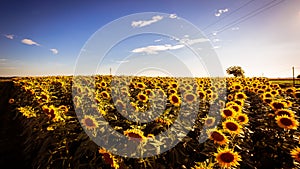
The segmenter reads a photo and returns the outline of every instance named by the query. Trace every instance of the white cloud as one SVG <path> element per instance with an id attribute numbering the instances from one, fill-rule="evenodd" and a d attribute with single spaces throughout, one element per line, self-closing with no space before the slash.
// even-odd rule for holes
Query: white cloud
<path id="1" fill-rule="evenodd" d="M 129 62 L 129 60 L 117 60 L 114 62 L 120 63 L 120 64 Z"/>
<path id="2" fill-rule="evenodd" d="M 148 20 L 133 21 L 131 25 L 133 27 L 143 27 L 154 23 L 159 21 L 163 19 L 163 16 L 155 15 L 157 16 L 153 16 L 152 19 Z"/>
<path id="3" fill-rule="evenodd" d="M 0 59 L 0 62 L 4 62 L 8 60 L 6 59 Z"/>
<path id="4" fill-rule="evenodd" d="M 214 42 L 220 42 L 222 40 L 216 38 L 216 39 L 211 40 Z"/>
<path id="5" fill-rule="evenodd" d="M 54 54 L 58 54 L 58 50 L 54 48 L 50 49 L 50 51 Z"/>
<path id="6" fill-rule="evenodd" d="M 12 34 L 6 34 L 8 35 L 3 35 L 7 38 L 13 40 L 14 39 L 14 35 Z"/>
<path id="7" fill-rule="evenodd" d="M 159 42 L 163 40 L 161 39 L 156 39 L 158 40 L 154 40 L 154 42 Z"/>
<path id="8" fill-rule="evenodd" d="M 177 17 L 177 15 L 175 14 L 171 14 L 170 13 L 169 18 L 174 19 L 178 18 Z"/>
<path id="9" fill-rule="evenodd" d="M 235 31 L 241 29 L 238 27 L 232 27 L 231 30 Z"/>
<path id="10" fill-rule="evenodd" d="M 40 44 L 37 44 L 39 43 L 32 41 L 34 40 L 28 39 L 24 39 L 21 41 L 23 44 L 32 45 L 40 46 Z"/>
<path id="11" fill-rule="evenodd" d="M 159 50 L 160 51 L 173 50 L 182 48 L 183 47 L 185 46 L 183 45 L 174 45 L 167 44 L 163 45 L 152 45 L 144 47 L 138 48 L 135 49 L 130 52 L 137 53 L 142 53 L 153 54 L 157 54 Z"/>
<path id="12" fill-rule="evenodd" d="M 219 17 L 220 16 L 224 13 L 228 12 L 230 10 L 227 8 L 223 9 L 221 9 L 217 10 L 217 13 L 216 11 L 215 16 Z"/>
<path id="13" fill-rule="evenodd" d="M 197 43 L 201 43 L 209 41 L 209 39 L 201 38 L 195 39 L 191 39 L 183 38 L 185 39 L 181 39 L 180 42 L 188 45 L 192 45 Z"/>

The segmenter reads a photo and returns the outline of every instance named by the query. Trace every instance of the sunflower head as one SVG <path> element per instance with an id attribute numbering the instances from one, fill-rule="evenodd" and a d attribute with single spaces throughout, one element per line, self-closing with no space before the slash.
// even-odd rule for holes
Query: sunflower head
<path id="1" fill-rule="evenodd" d="M 246 99 L 247 97 L 245 93 L 241 92 L 237 92 L 234 97 L 236 99 Z"/>
<path id="2" fill-rule="evenodd" d="M 236 121 L 234 119 L 230 118 L 231 119 L 228 119 L 222 123 L 223 129 L 227 132 L 233 135 L 235 134 L 239 134 L 241 131 L 242 126 Z"/>
<path id="3" fill-rule="evenodd" d="M 112 154 L 108 151 L 103 148 L 101 148 L 97 151 L 102 155 L 102 158 L 106 164 L 108 164 L 113 168 L 118 169 L 120 167 L 117 160 L 114 156 L 113 154 Z"/>
<path id="4" fill-rule="evenodd" d="M 236 152 L 235 152 L 231 149 L 225 148 L 223 149 L 219 148 L 217 153 L 214 154 L 214 155 L 219 166 L 224 168 L 228 168 L 235 167 L 239 165 L 239 161 L 243 161 L 241 160 L 241 156 Z"/>
<path id="5" fill-rule="evenodd" d="M 279 127 L 283 128 L 284 129 L 289 129 L 287 130 L 291 129 L 296 130 L 299 124 L 297 120 L 293 118 L 286 115 L 281 115 L 283 116 L 276 116 L 276 118 L 275 119 Z"/>
<path id="6" fill-rule="evenodd" d="M 148 96 L 146 94 L 140 93 L 137 95 L 138 100 L 144 103 L 146 103 L 148 100 Z"/>
<path id="7" fill-rule="evenodd" d="M 274 110 L 283 109 L 287 107 L 287 103 L 280 101 L 272 101 L 270 104 L 271 108 Z"/>
<path id="8" fill-rule="evenodd" d="M 300 162 L 300 148 L 298 147 L 295 148 L 290 151 L 290 155 L 291 155 L 293 159 L 299 162 Z"/>
<path id="9" fill-rule="evenodd" d="M 234 118 L 240 123 L 238 124 L 244 125 L 242 124 L 247 124 L 249 121 L 249 119 L 247 115 L 248 114 L 240 113 Z"/>
<path id="10" fill-rule="evenodd" d="M 300 99 L 300 91 L 295 92 L 293 94 L 294 98 L 299 99 Z"/>
<path id="11" fill-rule="evenodd" d="M 81 119 L 81 124 L 88 130 L 93 130 L 99 127 L 99 125 L 94 116 L 90 115 L 84 115 L 84 117 L 85 118 Z"/>
<path id="12" fill-rule="evenodd" d="M 188 93 L 184 94 L 184 101 L 188 103 L 189 104 L 194 103 L 196 100 L 197 99 L 195 94 L 191 93 Z"/>
<path id="13" fill-rule="evenodd" d="M 227 107 L 228 108 L 224 108 L 221 112 L 222 117 L 226 118 L 230 117 L 234 117 L 236 113 L 236 112 L 233 108 Z"/>
<path id="14" fill-rule="evenodd" d="M 279 116 L 286 115 L 289 117 L 294 117 L 295 115 L 293 111 L 288 109 L 279 109 L 275 111 L 275 115 Z"/>
<path id="15" fill-rule="evenodd" d="M 215 144 L 223 145 L 227 144 L 228 140 L 226 136 L 222 133 L 222 131 L 215 129 L 211 129 L 207 131 L 207 134 L 210 140 L 213 140 Z"/>
<path id="16" fill-rule="evenodd" d="M 171 104 L 177 107 L 179 107 L 181 103 L 181 101 L 180 97 L 176 94 L 172 94 L 169 96 L 169 100 Z"/>
<path id="17" fill-rule="evenodd" d="M 144 132 L 142 130 L 138 129 L 128 129 L 124 131 L 123 134 L 129 138 L 129 140 L 140 142 L 141 142 L 147 139 L 144 135 Z"/>
<path id="18" fill-rule="evenodd" d="M 208 116 L 205 118 L 204 119 L 204 126 L 207 127 L 213 127 L 215 125 L 216 119 L 214 117 Z"/>

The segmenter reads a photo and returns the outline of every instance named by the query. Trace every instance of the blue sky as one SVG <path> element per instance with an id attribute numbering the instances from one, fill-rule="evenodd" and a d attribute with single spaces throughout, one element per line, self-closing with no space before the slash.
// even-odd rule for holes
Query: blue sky
<path id="1" fill-rule="evenodd" d="M 181 1 L 177 0 L 151 1 L 134 0 L 108 1 L 30 1 L 2 0 L 0 7 L 0 76 L 57 75 L 72 75 L 76 69 L 76 61 L 85 53 L 81 51 L 95 32 L 106 25 L 120 18 L 142 12 L 152 12 L 165 13 L 190 23 L 201 30 L 204 39 L 209 39 L 204 43 L 209 43 L 215 51 L 223 70 L 232 65 L 239 65 L 243 67 L 248 77 L 263 75 L 269 77 L 290 77 L 292 68 L 294 65 L 296 74 L 300 74 L 300 31 L 300 0 L 221 0 Z M 124 74 L 125 70 L 132 74 L 168 75 L 167 69 L 171 75 L 189 75 L 177 68 L 179 63 L 184 63 L 183 69 L 189 70 L 195 76 L 205 76 L 205 64 L 195 63 L 192 55 L 186 47 L 180 47 L 182 40 L 195 40 L 197 37 L 183 36 L 173 40 L 169 37 L 147 34 L 139 36 L 129 37 L 114 46 L 101 63 L 98 63 L 98 69 L 100 73 L 109 73 L 109 68 L 112 67 L 112 72 L 118 74 Z M 130 22 L 139 25 L 139 21 L 150 21 L 150 24 L 142 27 L 147 27 L 162 24 L 167 17 L 160 18 L 160 14 L 151 16 L 146 14 L 144 18 L 134 18 Z M 121 25 L 110 33 L 112 38 L 116 32 L 126 30 L 125 26 Z M 156 67 L 158 62 L 166 64 L 166 70 Z M 145 62 L 149 63 L 140 67 L 129 69 L 135 65 Z M 166 30 L 177 29 L 177 27 L 166 26 L 162 28 Z M 110 39 L 100 39 L 99 43 L 107 43 Z M 134 30 L 133 25 L 128 27 Z M 147 66 L 151 68 L 143 70 Z"/>

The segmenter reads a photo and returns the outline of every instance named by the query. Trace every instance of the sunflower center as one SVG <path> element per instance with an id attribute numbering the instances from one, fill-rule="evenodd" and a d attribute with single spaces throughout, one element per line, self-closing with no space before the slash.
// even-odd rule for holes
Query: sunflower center
<path id="1" fill-rule="evenodd" d="M 213 120 L 212 119 L 208 119 L 204 122 L 208 125 L 209 125 L 213 123 Z"/>
<path id="2" fill-rule="evenodd" d="M 274 108 L 279 109 L 285 108 L 283 107 L 285 106 L 281 103 L 275 103 L 273 104 Z"/>
<path id="3" fill-rule="evenodd" d="M 138 97 L 142 100 L 145 100 L 147 98 L 143 95 L 141 95 Z"/>
<path id="4" fill-rule="evenodd" d="M 103 154 L 104 160 L 105 162 L 111 165 L 113 164 L 113 160 L 108 153 L 104 153 L 106 154 Z"/>
<path id="5" fill-rule="evenodd" d="M 225 162 L 228 163 L 230 163 L 234 161 L 234 157 L 232 153 L 228 152 L 224 153 L 223 152 L 220 156 L 220 159 Z"/>
<path id="6" fill-rule="evenodd" d="M 245 121 L 245 117 L 243 116 L 239 116 L 238 119 L 240 122 L 244 122 Z"/>
<path id="7" fill-rule="evenodd" d="M 230 110 L 224 110 L 224 114 L 227 116 L 232 116 L 232 111 Z"/>
<path id="8" fill-rule="evenodd" d="M 291 120 L 288 118 L 282 118 L 281 120 L 280 118 L 280 122 L 284 125 L 287 126 L 291 126 L 293 124 Z"/>
<path id="9" fill-rule="evenodd" d="M 234 123 L 232 122 L 228 122 L 227 121 L 226 126 L 229 130 L 234 131 L 238 130 L 238 126 Z"/>
<path id="10" fill-rule="evenodd" d="M 222 135 L 218 132 L 214 131 L 215 132 L 212 132 L 211 136 L 214 140 L 219 141 L 223 141 L 224 140 L 224 136 Z"/>
<path id="11" fill-rule="evenodd" d="M 175 95 L 174 97 L 173 95 L 172 100 L 174 103 L 178 103 L 179 101 L 179 100 Z"/>
<path id="12" fill-rule="evenodd" d="M 194 100 L 194 96 L 192 94 L 188 94 L 186 97 L 187 101 L 193 101 Z"/>
<path id="13" fill-rule="evenodd" d="M 243 94 L 239 94 L 236 96 L 240 99 L 243 99 L 244 98 Z"/>
<path id="14" fill-rule="evenodd" d="M 86 119 L 85 120 L 85 125 L 90 127 L 94 126 L 94 123 L 92 119 L 88 118 Z"/>

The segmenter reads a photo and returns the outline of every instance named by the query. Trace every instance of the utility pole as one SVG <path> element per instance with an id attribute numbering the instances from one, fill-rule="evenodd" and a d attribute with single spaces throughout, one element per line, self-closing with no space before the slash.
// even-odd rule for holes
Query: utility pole
<path id="1" fill-rule="evenodd" d="M 293 80 L 293 87 L 295 87 L 295 82 L 294 71 L 294 67 L 292 67 Z"/>

